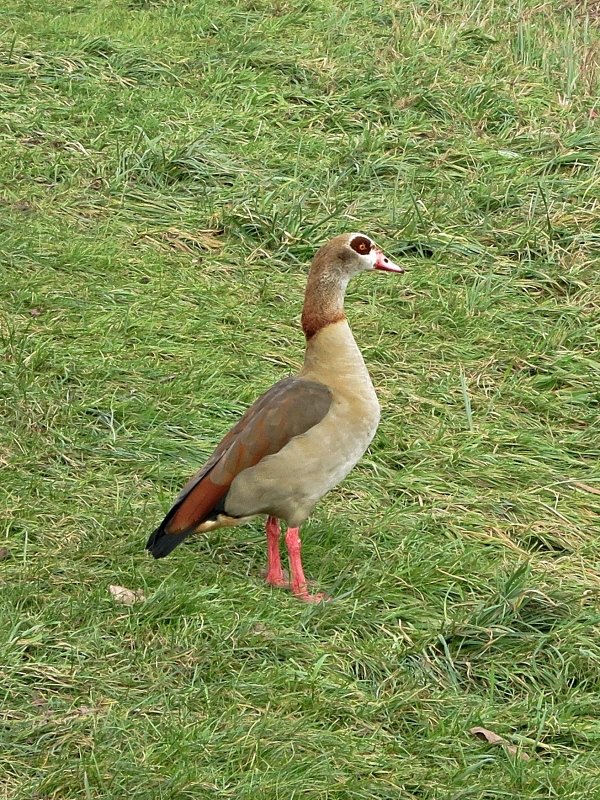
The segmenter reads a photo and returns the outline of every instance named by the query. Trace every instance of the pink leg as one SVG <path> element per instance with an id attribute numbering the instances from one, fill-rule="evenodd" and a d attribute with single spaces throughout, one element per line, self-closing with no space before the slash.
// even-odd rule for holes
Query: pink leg
<path id="1" fill-rule="evenodd" d="M 265 578 L 266 582 L 277 587 L 287 587 L 288 583 L 284 576 L 281 564 L 279 548 L 280 530 L 279 522 L 277 518 L 269 516 L 266 523 L 267 547 L 267 572 Z"/>
<path id="2" fill-rule="evenodd" d="M 288 551 L 291 576 L 290 588 L 296 597 L 306 602 L 316 603 L 328 599 L 326 595 L 322 594 L 317 594 L 311 595 L 308 591 L 308 585 L 303 570 L 301 559 L 301 542 L 299 534 L 299 528 L 288 528 L 286 535 L 286 543 Z"/>

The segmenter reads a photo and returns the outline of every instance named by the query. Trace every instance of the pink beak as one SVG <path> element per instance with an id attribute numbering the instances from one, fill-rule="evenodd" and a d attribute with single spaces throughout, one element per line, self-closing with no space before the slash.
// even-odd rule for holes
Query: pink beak
<path id="1" fill-rule="evenodd" d="M 376 269 L 398 273 L 404 273 L 405 269 L 399 266 L 386 257 L 381 250 L 376 250 L 376 259 L 374 264 L 374 268 Z"/>

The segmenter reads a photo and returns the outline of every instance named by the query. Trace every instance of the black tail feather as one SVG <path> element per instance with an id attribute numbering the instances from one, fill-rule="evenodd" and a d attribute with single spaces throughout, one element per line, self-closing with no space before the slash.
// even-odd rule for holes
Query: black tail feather
<path id="1" fill-rule="evenodd" d="M 150 536 L 146 544 L 146 548 L 156 559 L 165 557 L 179 544 L 191 534 L 195 531 L 195 527 L 178 533 L 171 533 L 167 531 L 168 524 L 181 504 L 183 498 L 179 502 L 175 503 L 163 520 L 161 524 Z M 225 513 L 224 507 L 225 497 L 218 500 L 212 510 L 202 521 L 211 520 L 216 520 L 220 514 Z"/>
<path id="2" fill-rule="evenodd" d="M 165 529 L 163 524 L 154 531 L 149 538 L 146 544 L 146 548 L 156 559 L 165 557 L 179 544 L 188 537 L 190 531 L 186 531 L 181 533 L 168 533 Z"/>

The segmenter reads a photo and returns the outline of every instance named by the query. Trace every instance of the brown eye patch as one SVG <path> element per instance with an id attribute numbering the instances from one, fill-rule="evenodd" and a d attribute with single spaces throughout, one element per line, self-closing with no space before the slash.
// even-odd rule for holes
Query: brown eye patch
<path id="1" fill-rule="evenodd" d="M 351 240 L 350 245 L 355 251 L 361 255 L 367 255 L 371 251 L 372 247 L 372 243 L 367 237 L 363 236 L 356 236 Z"/>

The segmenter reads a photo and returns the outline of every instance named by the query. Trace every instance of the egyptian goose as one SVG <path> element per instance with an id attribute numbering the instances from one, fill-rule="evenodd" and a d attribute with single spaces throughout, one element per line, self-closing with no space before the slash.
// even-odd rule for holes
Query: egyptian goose
<path id="1" fill-rule="evenodd" d="M 256 515 L 266 515 L 267 561 L 266 581 L 273 586 L 289 586 L 296 597 L 307 602 L 318 602 L 326 598 L 321 594 L 310 594 L 301 561 L 299 528 L 320 498 L 344 478 L 364 454 L 374 436 L 380 417 L 380 408 L 370 377 L 344 314 L 344 295 L 349 280 L 359 272 L 377 269 L 400 273 L 405 271 L 388 259 L 369 237 L 356 233 L 337 236 L 320 248 L 314 258 L 308 278 L 301 322 L 307 342 L 303 369 L 295 376 L 282 379 L 261 396 L 225 436 L 209 459 L 182 490 L 159 527 L 151 534 L 146 547 L 156 559 L 167 555 L 190 534 L 245 523 Z M 291 577 L 289 583 L 284 577 L 279 554 L 280 519 L 287 523 L 286 541 Z"/>

